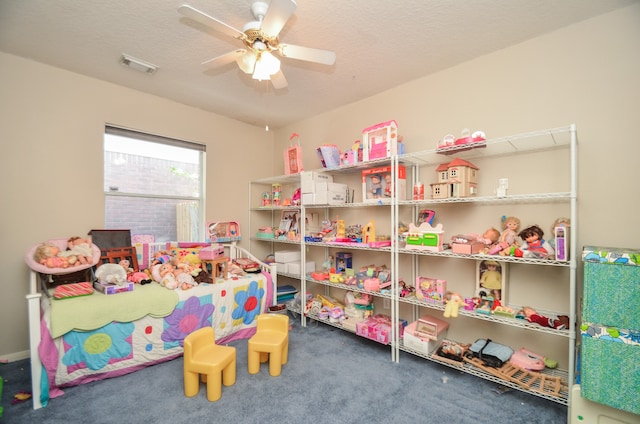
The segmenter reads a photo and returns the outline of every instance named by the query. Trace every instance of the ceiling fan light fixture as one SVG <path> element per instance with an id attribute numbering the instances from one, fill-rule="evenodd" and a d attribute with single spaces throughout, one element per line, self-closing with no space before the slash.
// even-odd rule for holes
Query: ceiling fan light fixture
<path id="1" fill-rule="evenodd" d="M 123 53 L 120 59 L 120 62 L 122 65 L 141 72 L 148 74 L 153 74 L 157 71 L 158 67 L 157 66 L 141 60 L 128 55 Z"/>
<path id="2" fill-rule="evenodd" d="M 259 57 L 255 65 L 255 68 L 252 79 L 265 80 L 269 80 L 271 75 L 277 73 L 280 69 L 280 60 L 275 57 L 274 55 L 269 52 L 262 52 Z"/>
<path id="3" fill-rule="evenodd" d="M 236 58 L 236 62 L 242 71 L 248 74 L 252 74 L 254 71 L 255 65 L 258 58 L 254 51 L 249 50 L 244 54 Z"/>

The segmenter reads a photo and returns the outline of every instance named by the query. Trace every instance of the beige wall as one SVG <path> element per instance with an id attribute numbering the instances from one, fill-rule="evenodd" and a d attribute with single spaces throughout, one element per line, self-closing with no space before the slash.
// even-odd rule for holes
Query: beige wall
<path id="1" fill-rule="evenodd" d="M 396 120 L 409 152 L 435 148 L 437 141 L 448 133 L 459 134 L 463 128 L 485 131 L 489 138 L 576 124 L 579 144 L 579 246 L 590 245 L 640 247 L 639 230 L 634 228 L 640 202 L 636 173 L 640 156 L 640 78 L 640 3 L 558 31 L 477 59 L 282 129 L 278 134 L 274 158 L 278 161 L 292 131 L 300 133 L 306 169 L 320 167 L 314 146 L 324 143 L 335 143 L 345 150 L 359 137 L 363 128 L 390 119 Z M 532 163 L 518 172 L 535 175 L 553 171 L 544 163 Z M 398 62 L 395 66 L 411 66 Z"/>
<path id="2" fill-rule="evenodd" d="M 206 199 L 207 219 L 238 220 L 243 225 L 248 223 L 247 180 L 274 174 L 273 164 L 263 160 L 273 152 L 273 133 L 194 108 L 13 56 L 0 53 L 0 139 L 2 143 L 0 166 L 3 205 L 0 222 L 0 237 L 4 246 L 10 246 L 3 262 L 3 287 L 0 297 L 0 357 L 21 356 L 28 348 L 28 335 L 26 301 L 28 272 L 22 256 L 30 246 L 50 238 L 64 238 L 74 235 L 85 235 L 90 228 L 104 228 L 102 144 L 105 123 L 207 144 L 207 162 Z"/>
<path id="3" fill-rule="evenodd" d="M 0 357 L 28 349 L 26 314 L 27 270 L 21 257 L 30 245 L 50 237 L 65 237 L 103 226 L 101 142 L 105 122 L 208 144 L 207 210 L 209 218 L 238 219 L 248 225 L 247 183 L 250 179 L 282 173 L 282 152 L 293 130 L 301 135 L 307 170 L 320 166 L 313 150 L 321 143 L 334 142 L 344 149 L 360 136 L 362 128 L 389 119 L 396 119 L 410 152 L 431 148 L 445 133 L 458 133 L 462 128 L 483 129 L 490 138 L 576 123 L 579 137 L 579 245 L 639 246 L 634 226 L 639 200 L 634 176 L 640 154 L 638 107 L 640 96 L 640 4 L 626 8 L 475 60 L 277 131 L 275 150 L 270 133 L 186 106 L 0 53 L 0 135 L 3 147 L 0 165 L 4 205 L 0 228 L 3 244 L 11 247 L 5 260 L 5 281 L 0 302 Z M 534 163 L 520 172 L 535 174 L 548 171 L 543 163 Z M 273 165 L 260 162 L 265 153 L 273 153 Z M 215 159 L 226 154 L 231 155 L 232 161 Z M 235 141 L 252 146 L 243 150 Z M 399 63 L 392 66 L 411 66 Z"/>
<path id="4" fill-rule="evenodd" d="M 287 143 L 287 136 L 294 131 L 300 134 L 306 168 L 318 168 L 319 162 L 315 155 L 315 146 L 325 143 L 335 143 L 345 150 L 359 137 L 362 129 L 379 122 L 396 119 L 408 153 L 435 148 L 437 141 L 448 133 L 460 134 L 462 129 L 483 130 L 491 138 L 576 124 L 578 135 L 578 251 L 585 245 L 640 247 L 638 239 L 639 230 L 634 227 L 640 204 L 635 174 L 640 156 L 640 145 L 635 135 L 640 133 L 640 3 L 628 8 L 599 17 L 479 58 L 282 129 L 277 136 L 276 160 Z M 529 303 L 537 308 L 568 312 L 569 293 L 567 277 L 558 279 L 556 269 L 510 267 L 508 301 L 516 305 Z M 499 225 L 499 217 L 512 211 L 524 220 L 523 225 L 540 224 L 548 236 L 552 220 L 569 213 L 549 215 L 550 210 L 509 206 L 476 207 L 473 214 L 468 207 L 434 207 L 449 237 L 458 231 L 482 233 L 486 228 Z M 482 335 L 515 346 L 525 346 L 558 360 L 561 369 L 568 369 L 568 346 L 556 337 L 529 333 L 503 326 L 492 326 L 478 320 L 459 318 L 460 322 L 450 327 L 448 336 L 458 340 L 471 341 Z M 474 275 L 473 263 L 436 260 L 421 260 L 420 270 L 430 276 L 447 279 L 449 288 L 468 294 L 469 275 Z M 515 180 L 525 174 L 546 183 L 555 171 L 553 158 L 541 154 L 538 161 L 529 163 L 506 158 L 505 176 Z M 488 194 L 486 174 L 490 173 L 496 177 L 489 181 L 490 187 L 496 187 L 500 173 L 480 165 L 480 191 Z M 406 278 L 411 263 L 401 254 L 399 276 Z M 388 258 L 374 258 L 369 255 L 361 259 L 366 263 L 384 263 Z M 400 316 L 411 319 L 410 311 L 401 304 Z M 371 211 L 358 222 L 375 219 Z M 578 288 L 582 279 L 581 265 L 578 261 Z M 559 179 L 557 191 L 569 190 Z M 340 298 L 340 293 L 331 290 L 330 295 Z M 410 66 L 399 62 L 393 66 Z"/>

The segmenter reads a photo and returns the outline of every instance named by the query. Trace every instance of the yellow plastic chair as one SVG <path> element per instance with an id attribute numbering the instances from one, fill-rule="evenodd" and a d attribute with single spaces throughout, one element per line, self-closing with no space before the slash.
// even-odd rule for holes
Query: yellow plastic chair
<path id="1" fill-rule="evenodd" d="M 250 338 L 248 342 L 248 370 L 249 374 L 257 374 L 260 370 L 260 364 L 269 361 L 269 372 L 272 377 L 279 376 L 281 372 L 282 365 L 286 364 L 288 360 L 288 344 L 289 316 L 280 314 L 262 314 L 257 317 L 257 329 L 255 335 Z"/>
<path id="2" fill-rule="evenodd" d="M 222 384 L 230 386 L 236 383 L 236 351 L 235 347 L 216 345 L 215 340 L 215 335 L 213 327 L 203 327 L 189 334 L 184 341 L 184 391 L 186 397 L 194 397 L 199 391 L 199 376 L 207 386 L 207 399 L 212 402 L 220 400 L 222 392 Z"/>

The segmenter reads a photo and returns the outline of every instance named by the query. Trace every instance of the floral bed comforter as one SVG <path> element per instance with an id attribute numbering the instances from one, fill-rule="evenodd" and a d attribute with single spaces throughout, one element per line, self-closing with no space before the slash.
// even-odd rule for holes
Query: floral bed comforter
<path id="1" fill-rule="evenodd" d="M 61 387 L 77 385 L 130 373 L 150 365 L 170 360 L 182 355 L 184 337 L 193 331 L 204 326 L 213 326 L 218 344 L 251 337 L 255 332 L 255 317 L 262 312 L 266 312 L 271 303 L 274 289 L 270 274 L 264 273 L 250 274 L 243 278 L 226 280 L 222 283 L 203 284 L 186 291 L 178 291 L 179 300 L 175 308 L 169 315 L 162 317 L 147 316 L 131 322 L 111 322 L 99 328 L 88 331 L 69 331 L 59 337 L 51 338 L 50 300 L 42 297 L 41 342 L 38 349 L 43 368 L 42 393 L 48 393 L 51 399 L 63 394 Z M 127 296 L 126 292 L 112 296 Z"/>

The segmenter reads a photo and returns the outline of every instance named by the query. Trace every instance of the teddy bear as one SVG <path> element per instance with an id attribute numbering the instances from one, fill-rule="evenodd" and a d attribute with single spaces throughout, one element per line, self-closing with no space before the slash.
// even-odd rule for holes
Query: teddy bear
<path id="1" fill-rule="evenodd" d="M 68 258 L 60 256 L 60 249 L 54 244 L 49 242 L 45 242 L 40 245 L 36 249 L 34 253 L 34 260 L 39 263 L 49 268 L 67 268 L 71 265 Z"/>
<path id="2" fill-rule="evenodd" d="M 124 268 L 120 265 L 115 263 L 106 263 L 99 266 L 96 271 L 95 275 L 99 283 L 116 284 L 120 286 L 125 285 L 127 281 L 126 276 L 126 272 Z"/>

